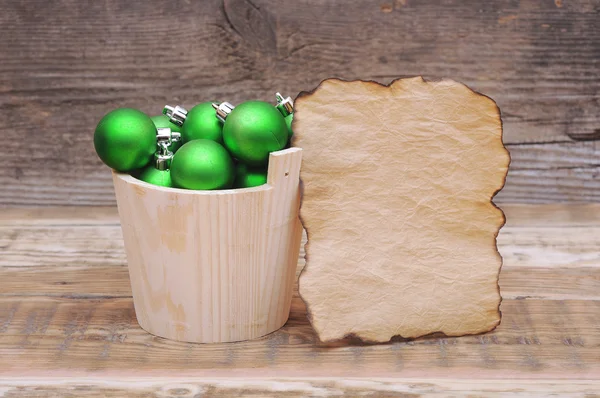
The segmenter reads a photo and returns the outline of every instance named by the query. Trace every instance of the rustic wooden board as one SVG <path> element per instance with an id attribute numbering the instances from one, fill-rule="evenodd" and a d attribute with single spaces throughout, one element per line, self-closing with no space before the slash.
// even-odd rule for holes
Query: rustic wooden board
<path id="1" fill-rule="evenodd" d="M 0 245 L 2 252 L 0 259 L 0 294 L 22 295 L 95 296 L 127 297 L 131 295 L 121 232 L 116 208 L 47 208 L 42 210 L 14 209 L 0 213 Z M 600 267 L 600 205 L 579 205 L 576 212 L 563 205 L 530 206 L 509 205 L 503 207 L 509 222 L 498 235 L 498 246 L 504 260 L 500 281 L 504 298 L 517 298 L 536 292 L 536 298 L 575 298 L 596 297 Z M 304 266 L 304 251 L 302 245 L 297 272 Z M 536 272 L 537 279 L 529 278 L 530 272 Z M 553 290 L 546 290 L 547 284 L 552 281 Z"/>
<path id="2" fill-rule="evenodd" d="M 265 338 L 233 344 L 200 345 L 170 341 L 155 337 L 142 330 L 137 324 L 131 298 L 102 298 L 90 299 L 43 297 L 0 297 L 0 353 L 0 366 L 3 376 L 41 375 L 46 372 L 55 377 L 68 371 L 80 376 L 99 373 L 139 376 L 162 375 L 166 376 L 191 375 L 200 371 L 205 377 L 249 375 L 254 377 L 284 375 L 298 377 L 338 376 L 357 377 L 433 377 L 450 376 L 461 379 L 475 373 L 480 378 L 499 378 L 506 377 L 551 379 L 556 377 L 585 379 L 599 374 L 600 322 L 597 315 L 600 310 L 600 302 L 587 300 L 504 300 L 502 304 L 503 322 L 494 332 L 479 336 L 451 337 L 432 337 L 408 341 L 399 340 L 389 344 L 367 345 L 356 340 L 348 339 L 329 344 L 320 344 L 306 318 L 304 305 L 300 299 L 293 300 L 290 320 L 283 328 Z"/>
<path id="3" fill-rule="evenodd" d="M 498 396 L 596 396 L 600 390 L 600 221 L 600 205 L 572 206 L 558 205 L 536 206 L 504 205 L 508 221 L 498 237 L 499 250 L 506 260 L 500 278 L 503 320 L 496 330 L 485 335 L 456 338 L 432 336 L 412 341 L 396 339 L 390 344 L 369 345 L 350 338 L 330 344 L 319 343 L 307 320 L 305 307 L 295 291 L 290 320 L 284 328 L 262 339 L 232 344 L 200 345 L 174 342 L 148 335 L 136 324 L 116 208 L 89 208 L 86 212 L 73 208 L 35 210 L 13 209 L 0 211 L 0 244 L 3 261 L 0 265 L 0 390 L 4 397 L 77 396 L 196 396 L 248 395 L 263 396 L 292 396 L 378 393 L 384 396 L 458 396 L 473 395 Z M 298 270 L 304 265 L 301 252 Z M 43 253 L 52 255 L 42 262 Z"/>
<path id="4" fill-rule="evenodd" d="M 59 207 L 41 207 L 37 208 L 19 207 L 0 210 L 0 226 L 12 226 L 16 227 L 39 226 L 43 225 L 60 226 L 72 225 L 77 227 L 95 225 L 111 226 L 120 228 L 120 222 L 117 208 L 108 206 L 104 207 Z M 546 227 L 555 226 L 574 227 L 585 226 L 596 227 L 600 222 L 600 205 L 592 203 L 572 205 L 561 204 L 506 204 L 501 207 L 508 221 L 506 227 Z"/>
<path id="5" fill-rule="evenodd" d="M 63 298 L 131 298 L 131 291 L 127 267 L 107 266 L 38 266 L 26 268 L 6 267 L 0 268 L 0 278 L 2 285 L 0 296 L 43 296 Z M 570 299 L 581 300 L 600 300 L 600 266 L 590 267 L 583 266 L 571 268 L 557 266 L 552 268 L 543 265 L 539 266 L 507 266 L 503 268 L 500 278 L 503 299 L 529 299 L 566 300 Z M 304 264 L 300 258 L 297 273 L 301 270 Z M 293 297 L 298 297 L 296 284 Z M 531 278 L 532 272 L 537 277 Z M 552 289 L 548 290 L 550 284 Z"/>
<path id="6" fill-rule="evenodd" d="M 314 0 L 279 2 L 263 0 L 225 0 L 221 2 L 104 2 L 92 4 L 64 0 L 49 2 L 7 0 L 0 4 L 0 47 L 0 119 L 0 135 L 6 139 L 0 150 L 0 185 L 0 205 L 114 205 L 110 174 L 94 155 L 91 142 L 93 128 L 102 115 L 117 106 L 132 106 L 156 115 L 165 103 L 180 103 L 189 106 L 203 100 L 224 99 L 235 103 L 250 98 L 272 100 L 275 90 L 292 95 L 314 88 L 322 79 L 333 76 L 348 79 L 374 79 L 386 84 L 394 78 L 421 74 L 430 79 L 450 77 L 494 98 L 502 109 L 506 142 L 514 160 L 505 190 L 497 198 L 502 202 L 600 201 L 597 158 L 599 150 L 596 140 L 600 135 L 598 60 L 600 53 L 599 7 L 596 2 L 583 0 L 463 1 L 383 0 L 379 2 Z"/>
<path id="7" fill-rule="evenodd" d="M 592 380 L 531 380 L 504 380 L 490 379 L 465 382 L 440 378 L 434 379 L 338 378 L 290 378 L 278 377 L 257 379 L 246 377 L 233 380 L 229 378 L 169 377 L 154 377 L 141 380 L 118 376 L 107 380 L 97 377 L 78 378 L 74 381 L 69 379 L 31 378 L 20 378 L 4 381 L 0 380 L 0 389 L 6 398 L 57 397 L 73 397 L 84 398 L 97 397 L 120 398 L 124 397 L 143 398 L 151 396 L 162 397 L 201 397 L 206 398 L 247 396 L 269 398 L 291 397 L 366 396 L 413 398 L 420 397 L 465 397 L 481 396 L 496 398 L 511 396 L 544 397 L 549 396 L 593 398 L 600 389 L 600 382 Z"/>

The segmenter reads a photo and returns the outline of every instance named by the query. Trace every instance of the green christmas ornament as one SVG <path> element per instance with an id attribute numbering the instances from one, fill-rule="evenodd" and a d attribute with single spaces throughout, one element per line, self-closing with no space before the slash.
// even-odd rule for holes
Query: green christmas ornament
<path id="1" fill-rule="evenodd" d="M 184 143 L 198 139 L 207 139 L 222 143 L 222 134 L 223 124 L 216 116 L 211 102 L 203 102 L 190 109 L 181 128 L 182 138 Z"/>
<path id="2" fill-rule="evenodd" d="M 288 139 L 292 139 L 291 138 L 293 135 L 292 126 L 293 118 L 293 114 L 290 114 L 284 118 L 286 125 L 288 129 Z"/>
<path id="3" fill-rule="evenodd" d="M 154 164 L 150 164 L 143 169 L 138 178 L 139 179 L 148 183 L 159 186 L 168 187 L 173 187 L 170 172 L 170 170 L 160 170 L 155 167 Z"/>
<path id="4" fill-rule="evenodd" d="M 205 139 L 198 139 L 184 144 L 174 156 L 171 165 L 171 176 L 174 187 L 198 190 L 203 190 L 226 189 L 230 188 L 235 177 L 233 160 L 225 148 L 220 144 L 214 141 Z"/>
<path id="5" fill-rule="evenodd" d="M 159 186 L 167 187 L 171 187 L 173 186 L 170 173 L 170 166 L 174 154 L 170 151 L 167 143 L 162 141 L 159 145 L 159 150 L 157 150 L 154 156 L 154 161 L 143 169 L 137 178 L 148 183 Z"/>
<path id="6" fill-rule="evenodd" d="M 223 136 L 224 145 L 231 153 L 235 157 L 245 164 L 256 166 L 267 165 L 270 152 L 282 150 L 286 145 L 288 140 L 288 130 L 283 116 L 274 106 L 266 102 L 258 101 L 247 101 L 234 108 L 224 117 Z"/>
<path id="7" fill-rule="evenodd" d="M 266 184 L 267 180 L 267 169 L 262 167 L 250 167 L 244 164 L 240 163 L 236 165 L 235 174 L 234 188 L 246 188 L 258 186 Z"/>
<path id="8" fill-rule="evenodd" d="M 139 110 L 128 108 L 120 108 L 110 112 L 101 119 L 96 128 L 94 135 L 94 147 L 101 160 L 107 165 L 115 170 L 123 172 L 144 167 L 149 163 L 156 149 L 157 141 L 157 130 L 151 118 Z"/>
<path id="9" fill-rule="evenodd" d="M 155 125 L 157 129 L 160 128 L 168 128 L 172 131 L 177 132 L 181 132 L 182 127 L 176 124 L 171 122 L 168 116 L 164 115 L 155 115 L 157 116 L 152 116 L 151 118 Z"/>

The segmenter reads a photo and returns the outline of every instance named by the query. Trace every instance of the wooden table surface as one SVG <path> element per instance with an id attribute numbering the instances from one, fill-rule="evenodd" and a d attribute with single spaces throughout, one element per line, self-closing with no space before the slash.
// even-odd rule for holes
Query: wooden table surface
<path id="1" fill-rule="evenodd" d="M 320 344 L 307 320 L 304 302 L 295 294 L 289 322 L 280 330 L 259 340 L 229 344 L 199 345 L 169 341 L 146 333 L 136 324 L 121 233 L 116 207 L 0 209 L 0 397 L 27 396 L 125 396 L 191 397 L 228 395 L 280 396 L 285 393 L 295 396 L 361 396 L 460 396 L 470 394 L 492 396 L 519 395 L 600 396 L 600 387 L 600 204 L 582 205 L 503 205 L 508 221 L 497 239 L 504 262 L 500 278 L 503 322 L 493 333 L 455 338 L 433 336 L 412 341 L 397 339 L 390 343 L 370 345 L 350 338 L 333 344 Z M 301 253 L 299 270 L 304 261 Z"/>

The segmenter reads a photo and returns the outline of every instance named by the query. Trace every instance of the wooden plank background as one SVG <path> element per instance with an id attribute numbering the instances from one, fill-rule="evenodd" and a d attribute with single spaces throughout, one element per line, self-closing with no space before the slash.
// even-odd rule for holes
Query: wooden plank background
<path id="1" fill-rule="evenodd" d="M 599 201 L 600 192 L 600 134 L 600 3 L 596 0 L 501 0 L 485 2 L 474 0 L 305 0 L 285 1 L 253 0 L 137 2 L 107 0 L 102 2 L 9 0 L 0 2 L 0 136 L 5 140 L 0 147 L 0 206 L 69 205 L 115 205 L 109 170 L 96 158 L 91 140 L 94 128 L 101 116 L 115 107 L 131 106 L 156 115 L 166 103 L 190 106 L 204 100 L 225 100 L 235 103 L 248 99 L 272 100 L 275 90 L 290 95 L 313 88 L 326 77 L 373 79 L 387 84 L 396 77 L 422 75 L 430 79 L 450 77 L 496 99 L 502 111 L 506 142 L 513 159 L 506 187 L 497 197 L 497 203 L 520 202 Z"/>

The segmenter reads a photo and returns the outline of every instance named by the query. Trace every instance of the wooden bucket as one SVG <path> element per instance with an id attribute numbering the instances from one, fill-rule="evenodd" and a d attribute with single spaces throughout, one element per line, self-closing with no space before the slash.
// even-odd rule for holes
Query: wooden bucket
<path id="1" fill-rule="evenodd" d="M 199 191 L 159 187 L 138 180 L 126 174 L 114 172 L 113 178 L 126 251 L 136 316 L 141 327 L 154 335 L 179 341 L 205 343 L 241 341 L 260 337 L 279 329 L 288 319 L 302 234 L 302 228 L 298 215 L 300 202 L 299 175 L 302 153 L 301 148 L 290 148 L 270 154 L 267 184 L 259 187 L 233 190 Z"/>

